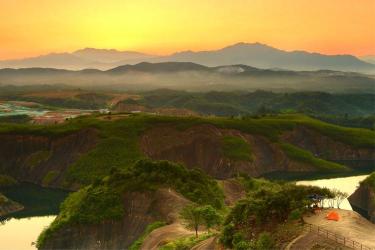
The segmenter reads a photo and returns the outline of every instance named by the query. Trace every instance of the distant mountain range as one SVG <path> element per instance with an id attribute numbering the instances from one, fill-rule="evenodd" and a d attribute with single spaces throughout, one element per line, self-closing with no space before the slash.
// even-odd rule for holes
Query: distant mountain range
<path id="1" fill-rule="evenodd" d="M 79 87 L 102 88 L 117 90 L 149 90 L 163 88 L 192 91 L 231 90 L 255 90 L 260 89 L 276 91 L 320 91 L 349 93 L 356 92 L 375 93 L 375 76 L 358 73 L 326 70 L 312 71 L 297 71 L 273 69 L 260 69 L 241 64 L 234 65 L 210 67 L 189 62 L 174 62 L 152 63 L 143 62 L 135 65 L 123 65 L 109 70 L 87 69 L 75 71 L 62 69 L 44 68 L 0 69 L 0 85 L 30 85 L 53 84 L 62 84 Z"/>
<path id="2" fill-rule="evenodd" d="M 361 60 L 372 64 L 375 64 L 375 55 L 370 55 L 366 56 L 360 57 Z"/>
<path id="3" fill-rule="evenodd" d="M 19 68 L 42 67 L 77 70 L 91 68 L 105 70 L 127 64 L 136 64 L 142 62 L 190 62 L 208 66 L 232 65 L 241 64 L 264 69 L 305 70 L 331 70 L 350 71 L 368 73 L 375 73 L 375 65 L 371 63 L 371 58 L 366 61 L 350 55 L 326 55 L 301 51 L 284 51 L 259 43 L 239 43 L 218 50 L 193 52 L 191 51 L 178 52 L 168 56 L 157 56 L 131 51 L 124 51 L 100 49 L 88 48 L 69 53 L 55 53 L 32 58 L 13 60 L 0 61 L 0 68 Z"/>

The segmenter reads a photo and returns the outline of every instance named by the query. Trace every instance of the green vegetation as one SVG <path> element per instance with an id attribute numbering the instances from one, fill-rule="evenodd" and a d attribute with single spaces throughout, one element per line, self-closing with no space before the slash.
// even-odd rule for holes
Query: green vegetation
<path id="1" fill-rule="evenodd" d="M 76 118 L 59 125 L 42 126 L 26 124 L 1 124 L 0 133 L 35 135 L 52 137 L 58 137 L 73 133 L 83 129 L 91 128 L 98 132 L 99 139 L 94 149 L 83 155 L 73 164 L 69 168 L 65 176 L 65 182 L 67 186 L 73 184 L 89 185 L 98 178 L 108 175 L 112 167 L 127 169 L 144 156 L 139 147 L 139 137 L 147 129 L 164 124 L 182 130 L 189 128 L 195 125 L 208 124 L 225 129 L 236 129 L 242 132 L 264 136 L 274 142 L 281 142 L 279 137 L 284 131 L 289 131 L 298 126 L 308 127 L 335 140 L 345 143 L 354 147 L 364 148 L 375 147 L 375 132 L 363 129 L 346 128 L 325 123 L 302 115 L 291 115 L 269 116 L 258 118 L 245 117 L 237 119 L 218 117 L 176 117 L 158 116 L 139 114 L 141 115 L 130 115 L 122 119 L 108 121 L 102 120 L 100 115 Z M 251 147 L 240 138 L 230 137 L 223 137 L 223 152 L 228 158 L 240 160 L 248 160 L 252 159 Z M 300 151 L 293 155 L 304 154 L 304 159 L 310 161 L 323 170 L 339 169 L 339 165 L 318 160 Z M 35 166 L 48 159 L 49 154 L 46 150 L 29 157 L 28 162 L 29 166 Z M 286 146 L 289 151 L 293 151 L 290 146 Z"/>
<path id="2" fill-rule="evenodd" d="M 198 231 L 200 227 L 204 225 L 207 229 L 208 231 L 214 226 L 219 225 L 221 221 L 221 217 L 219 213 L 210 205 L 203 206 L 189 205 L 188 204 L 181 212 L 181 217 L 188 228 L 190 228 L 194 229 L 196 237 L 198 237 Z"/>
<path id="3" fill-rule="evenodd" d="M 281 147 L 288 157 L 289 158 L 296 161 L 306 163 L 316 167 L 316 169 L 337 172 L 348 171 L 350 170 L 346 167 L 342 165 L 332 162 L 327 161 L 319 158 L 314 157 L 314 155 L 310 152 L 286 143 L 281 143 Z"/>
<path id="4" fill-rule="evenodd" d="M 219 92 L 215 91 L 200 93 L 196 92 L 194 93 L 190 92 L 167 90 L 158 90 L 142 93 L 143 99 L 137 101 L 137 104 L 155 108 L 163 107 L 186 108 L 202 114 L 208 115 L 212 114 L 220 116 L 255 115 L 267 113 L 302 113 L 319 117 L 325 115 L 340 117 L 354 116 L 373 115 L 374 99 L 374 94 L 332 94 L 320 92 L 275 93 L 266 91 L 244 92 Z"/>
<path id="5" fill-rule="evenodd" d="M 328 197 L 334 196 L 329 190 L 310 186 L 298 186 L 294 184 L 270 182 L 265 180 L 258 180 L 250 178 L 242 178 L 241 181 L 247 189 L 247 198 L 238 202 L 228 215 L 225 221 L 220 240 L 227 247 L 237 249 L 262 249 L 266 246 L 277 244 L 279 239 L 271 237 L 275 232 L 275 236 L 278 226 L 289 220 L 299 220 L 308 205 L 312 203 L 308 198 L 308 195 L 315 194 L 319 194 Z"/>
<path id="6" fill-rule="evenodd" d="M 222 147 L 223 155 L 227 158 L 231 160 L 242 161 L 252 161 L 253 159 L 251 147 L 245 140 L 239 137 L 235 136 L 224 136 L 222 139 Z"/>
<path id="7" fill-rule="evenodd" d="M 193 236 L 188 237 L 184 237 L 168 242 L 164 245 L 157 249 L 162 250 L 188 250 L 192 248 L 192 247 L 196 245 L 200 242 L 205 240 L 213 236 L 213 234 L 211 233 L 204 233 L 206 234 L 201 234 L 201 235 L 197 237 Z"/>
<path id="8" fill-rule="evenodd" d="M 6 175 L 0 175 L 0 187 L 7 187 L 17 185 L 18 183 L 13 177 Z"/>
<path id="9" fill-rule="evenodd" d="M 311 118 L 307 116 L 297 115 L 286 115 L 284 116 L 278 116 L 279 118 L 284 119 L 289 119 L 295 122 L 300 125 L 302 125 L 315 130 L 323 135 L 325 135 L 333 139 L 358 148 L 363 147 L 375 147 L 375 132 L 367 129 L 351 128 L 343 127 L 327 123 Z"/>
<path id="10" fill-rule="evenodd" d="M 60 213 L 53 223 L 40 236 L 38 240 L 38 247 L 42 245 L 46 238 L 50 237 L 53 233 L 64 225 L 85 224 L 94 224 L 106 220 L 122 218 L 124 211 L 122 199 L 124 192 L 140 191 L 153 191 L 161 187 L 171 187 L 192 201 L 204 205 L 211 205 L 216 208 L 222 208 L 224 203 L 223 200 L 224 196 L 216 181 L 198 170 L 189 170 L 181 165 L 163 161 L 154 162 L 147 160 L 141 160 L 131 167 L 125 170 L 121 170 L 114 168 L 111 169 L 111 175 L 102 179 L 98 179 L 92 184 L 70 195 L 62 204 Z"/>
<path id="11" fill-rule="evenodd" d="M 358 128 L 365 128 L 373 130 L 375 130 L 375 115 L 354 116 L 350 116 L 347 114 L 338 116 L 332 115 L 317 115 L 319 114 L 312 116 L 315 118 L 329 123 L 338 125 L 342 126 Z"/>
<path id="12" fill-rule="evenodd" d="M 364 183 L 362 184 L 366 184 L 369 185 L 375 192 L 375 172 L 373 172 L 373 173 L 366 178 L 366 179 L 361 182 L 361 184 Z"/>
<path id="13" fill-rule="evenodd" d="M 139 250 L 143 243 L 143 242 L 148 235 L 154 230 L 161 227 L 165 226 L 166 224 L 165 222 L 157 221 L 148 225 L 142 235 L 134 242 L 133 243 L 129 248 L 129 250 Z"/>
<path id="14" fill-rule="evenodd" d="M 36 152 L 32 154 L 27 158 L 26 163 L 30 168 L 33 168 L 37 166 L 43 162 L 47 161 L 50 157 L 51 156 L 51 152 L 47 150 L 43 150 Z"/>
<path id="15" fill-rule="evenodd" d="M 34 102 L 38 103 L 54 108 L 67 108 L 90 109 L 96 109 L 105 108 L 107 104 L 111 97 L 105 94 L 97 93 L 93 93 L 81 91 L 77 91 L 76 95 L 68 96 L 69 97 L 64 96 L 58 97 L 60 96 L 49 97 L 48 94 L 45 96 L 35 96 L 29 95 L 17 96 L 16 100 Z"/>

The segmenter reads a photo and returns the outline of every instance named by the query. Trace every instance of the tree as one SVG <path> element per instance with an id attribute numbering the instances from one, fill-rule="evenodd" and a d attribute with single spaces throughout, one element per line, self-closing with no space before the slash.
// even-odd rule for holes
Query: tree
<path id="1" fill-rule="evenodd" d="M 342 202 L 343 201 L 348 197 L 348 193 L 340 191 L 341 190 L 335 189 L 334 188 L 333 192 L 335 196 L 336 200 L 337 208 L 340 209 L 340 205 Z"/>
<path id="2" fill-rule="evenodd" d="M 206 206 L 201 207 L 201 211 L 203 220 L 206 227 L 209 232 L 211 230 L 209 229 L 216 225 L 219 225 L 221 222 L 221 217 L 217 210 L 210 205 L 206 205 Z"/>
<path id="3" fill-rule="evenodd" d="M 188 205 L 182 210 L 181 215 L 181 216 L 185 223 L 187 227 L 195 229 L 196 237 L 198 237 L 198 230 L 200 226 L 204 225 L 207 229 L 209 231 L 213 226 L 218 225 L 221 223 L 221 217 L 217 210 L 210 205 L 202 206 L 192 205 Z"/>
<path id="4" fill-rule="evenodd" d="M 203 221 L 202 211 L 201 207 L 199 207 L 195 205 L 187 205 L 181 212 L 181 216 L 185 223 L 187 227 L 192 228 L 195 230 L 196 237 L 198 237 L 198 232 L 199 226 L 203 224 L 204 220 Z"/>

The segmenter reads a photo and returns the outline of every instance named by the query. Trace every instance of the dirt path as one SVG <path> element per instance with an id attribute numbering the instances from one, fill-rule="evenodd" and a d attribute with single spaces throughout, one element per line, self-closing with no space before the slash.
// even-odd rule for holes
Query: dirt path
<path id="1" fill-rule="evenodd" d="M 285 248 L 285 250 L 295 249 L 293 247 L 296 243 L 297 242 L 302 238 L 305 237 L 306 233 L 305 231 L 304 233 L 303 233 L 291 241 Z"/>
<path id="2" fill-rule="evenodd" d="M 161 243 L 181 237 L 187 236 L 194 235 L 194 232 L 189 230 L 185 228 L 179 223 L 174 223 L 170 225 L 169 225 L 156 229 L 149 234 L 144 241 L 141 247 L 141 250 L 156 250 Z"/>
<path id="3" fill-rule="evenodd" d="M 216 249 L 217 244 L 216 243 L 217 237 L 213 236 L 199 243 L 190 249 L 193 250 L 212 250 Z"/>
<path id="4" fill-rule="evenodd" d="M 318 214 L 307 216 L 304 217 L 304 220 L 308 223 L 319 226 L 334 233 L 341 235 L 370 247 L 375 248 L 375 225 L 364 218 L 357 213 L 353 211 L 338 209 L 331 209 L 322 211 Z M 334 210 L 340 215 L 340 220 L 338 221 L 327 220 L 325 217 L 329 212 Z"/>

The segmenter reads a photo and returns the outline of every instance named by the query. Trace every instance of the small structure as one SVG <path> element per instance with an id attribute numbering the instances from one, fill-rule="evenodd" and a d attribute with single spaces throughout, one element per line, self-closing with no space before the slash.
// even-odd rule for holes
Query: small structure
<path id="1" fill-rule="evenodd" d="M 332 211 L 330 212 L 326 215 L 326 219 L 329 220 L 339 221 L 340 218 L 338 213 L 336 211 Z"/>

